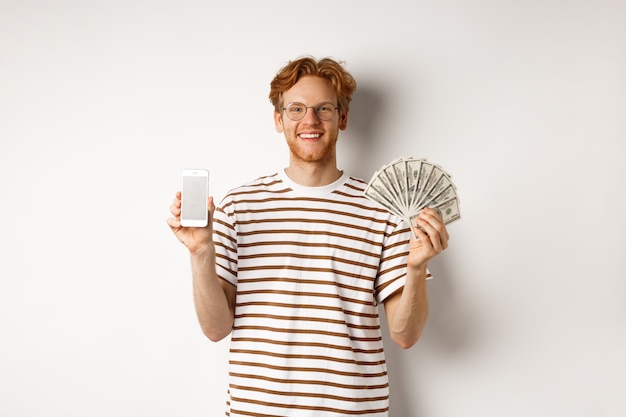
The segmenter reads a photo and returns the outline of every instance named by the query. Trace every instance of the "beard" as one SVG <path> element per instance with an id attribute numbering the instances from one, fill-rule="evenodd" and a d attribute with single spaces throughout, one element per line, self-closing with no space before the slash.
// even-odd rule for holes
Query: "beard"
<path id="1" fill-rule="evenodd" d="M 294 132 L 286 136 L 287 142 L 290 152 L 292 162 L 299 163 L 303 163 L 334 162 L 336 155 L 337 132 L 333 133 L 326 132 L 322 139 L 314 141 L 300 139 Z"/>

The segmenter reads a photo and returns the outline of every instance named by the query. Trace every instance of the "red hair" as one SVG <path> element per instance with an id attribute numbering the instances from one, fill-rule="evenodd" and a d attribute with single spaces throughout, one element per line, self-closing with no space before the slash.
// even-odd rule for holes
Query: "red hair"
<path id="1" fill-rule="evenodd" d="M 319 60 L 309 56 L 291 61 L 280 70 L 270 84 L 270 91 L 269 98 L 274 107 L 276 112 L 282 112 L 282 98 L 283 94 L 296 84 L 303 76 L 317 76 L 328 80 L 331 84 L 337 95 L 339 109 L 340 113 L 347 113 L 349 109 L 349 104 L 352 98 L 352 94 L 356 89 L 356 82 L 350 73 L 345 70 L 344 63 L 335 60 L 331 58 L 323 58 Z"/>

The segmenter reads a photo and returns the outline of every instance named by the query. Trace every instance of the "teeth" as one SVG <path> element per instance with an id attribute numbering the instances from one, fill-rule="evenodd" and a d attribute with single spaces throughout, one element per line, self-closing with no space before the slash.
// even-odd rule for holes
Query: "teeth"
<path id="1" fill-rule="evenodd" d="M 303 138 L 310 139 L 317 138 L 321 135 L 319 134 L 301 134 L 299 135 Z"/>

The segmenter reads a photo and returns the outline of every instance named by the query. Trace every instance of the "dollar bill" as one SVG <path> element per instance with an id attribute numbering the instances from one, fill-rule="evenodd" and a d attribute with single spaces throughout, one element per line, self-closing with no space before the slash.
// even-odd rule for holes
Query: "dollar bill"
<path id="1" fill-rule="evenodd" d="M 445 201 L 455 196 L 456 194 L 456 189 L 449 176 L 445 173 L 441 175 L 433 187 L 427 192 L 423 198 L 424 199 L 417 204 L 422 207 L 427 206 L 431 206 Z"/>
<path id="2" fill-rule="evenodd" d="M 425 158 L 418 159 L 412 157 L 408 158 L 400 157 L 383 166 L 375 172 L 364 191 L 364 196 L 377 203 L 410 224 L 424 207 L 429 207 L 438 211 L 445 224 L 461 219 L 457 190 L 452 180 L 452 176 L 440 166 L 432 163 Z"/>
<path id="3" fill-rule="evenodd" d="M 458 197 L 455 197 L 439 205 L 432 207 L 439 210 L 441 214 L 444 224 L 448 224 L 460 219 L 461 218 Z"/>
<path id="4" fill-rule="evenodd" d="M 408 209 L 413 209 L 416 205 L 418 199 L 421 194 L 424 184 L 424 168 L 429 165 L 422 159 L 416 159 L 410 158 L 405 161 L 408 184 L 409 197 L 407 203 Z"/>

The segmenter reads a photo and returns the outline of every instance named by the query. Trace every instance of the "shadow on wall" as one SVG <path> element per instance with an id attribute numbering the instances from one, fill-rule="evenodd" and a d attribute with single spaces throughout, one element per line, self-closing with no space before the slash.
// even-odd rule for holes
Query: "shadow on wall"
<path id="1" fill-rule="evenodd" d="M 419 344 L 426 343 L 436 349 L 438 355 L 451 357 L 461 355 L 469 348 L 477 334 L 476 326 L 472 322 L 472 314 L 465 308 L 468 304 L 454 298 L 453 284 L 454 278 L 446 272 L 445 257 L 432 260 L 431 265 L 435 279 L 429 283 L 429 298 L 430 310 L 425 332 Z M 381 163 L 375 160 L 384 148 L 381 116 L 385 116 L 391 93 L 382 86 L 369 83 L 360 83 L 351 103 L 349 117 L 348 129 L 350 140 L 346 145 L 344 158 L 349 172 L 367 180 L 372 174 L 371 165 Z M 381 325 L 385 339 L 386 357 L 391 389 L 390 417 L 418 417 L 424 414 L 414 406 L 420 403 L 420 383 L 425 382 L 419 378 L 418 365 L 429 359 L 417 356 L 424 353 L 424 349 L 415 349 L 403 350 L 390 340 L 384 310 L 381 305 Z"/>
<path id="2" fill-rule="evenodd" d="M 436 258 L 432 262 L 434 279 L 428 283 L 429 289 L 429 316 L 424 333 L 418 345 L 429 344 L 429 349 L 416 349 L 417 345 L 411 349 L 404 350 L 397 346 L 389 337 L 384 310 L 381 305 L 381 325 L 384 337 L 386 359 L 390 382 L 390 417 L 419 417 L 425 415 L 414 405 L 420 403 L 420 385 L 428 383 L 427 379 L 420 376 L 419 364 L 427 362 L 430 358 L 422 356 L 430 351 L 436 351 L 439 360 L 463 355 L 478 337 L 478 326 L 472 319 L 472 314 L 465 308 L 468 304 L 454 297 L 453 283 L 456 278 L 446 273 L 445 260 Z"/>
<path id="3" fill-rule="evenodd" d="M 344 146 L 343 154 L 341 159 L 345 161 L 347 172 L 360 178 L 368 180 L 373 173 L 373 167 L 380 162 L 374 160 L 374 156 L 378 154 L 376 149 L 381 146 L 379 131 L 381 123 L 380 116 L 384 114 L 385 104 L 388 100 L 383 89 L 370 83 L 360 83 L 351 100 L 348 122 L 348 127 L 345 134 L 349 139 L 347 143 L 340 141 L 340 146 Z"/>

